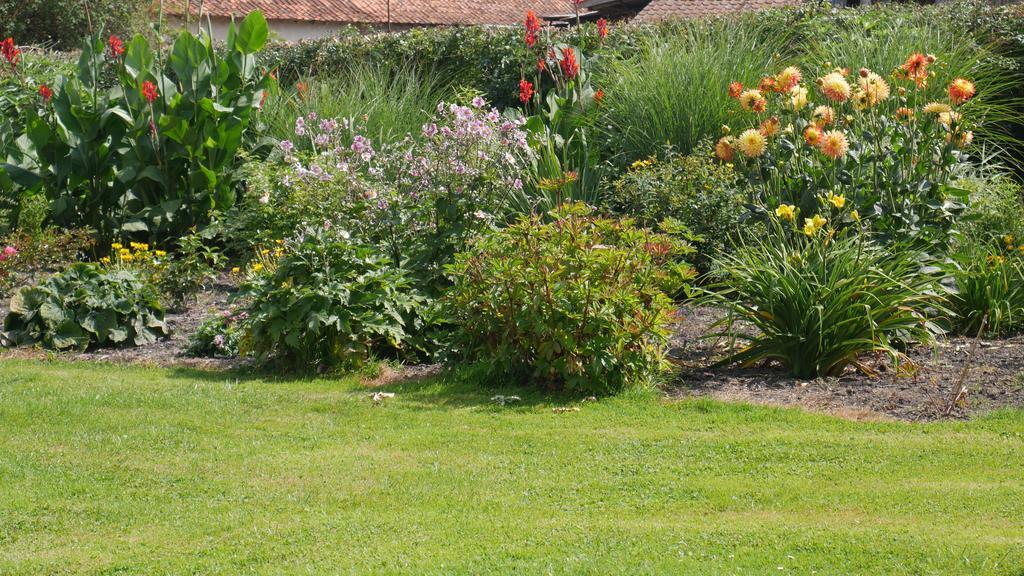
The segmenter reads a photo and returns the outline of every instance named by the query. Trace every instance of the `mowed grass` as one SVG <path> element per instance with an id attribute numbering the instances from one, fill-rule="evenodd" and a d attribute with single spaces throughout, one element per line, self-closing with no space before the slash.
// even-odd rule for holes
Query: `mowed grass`
<path id="1" fill-rule="evenodd" d="M 490 401 L 492 394 L 525 394 L 522 390 L 485 389 L 446 378 L 384 386 L 397 396 L 376 406 L 356 379 L 274 381 L 196 372 L 75 364 L 0 360 L 0 574 L 764 574 L 1024 574 L 1024 413 L 1006 411 L 973 421 L 934 424 L 858 423 L 803 412 L 699 400 L 669 403 L 654 395 L 631 395 L 579 404 L 579 413 L 554 414 L 552 407 L 570 404 L 568 399 L 526 395 L 518 406 L 501 408 Z"/>

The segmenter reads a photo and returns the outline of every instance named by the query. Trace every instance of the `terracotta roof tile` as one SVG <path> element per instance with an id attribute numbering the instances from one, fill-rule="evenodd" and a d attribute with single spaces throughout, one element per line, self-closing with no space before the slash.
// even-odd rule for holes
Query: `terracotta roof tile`
<path id="1" fill-rule="evenodd" d="M 527 10 L 534 10 L 539 16 L 572 12 L 571 0 L 509 0 L 490 3 L 466 0 L 390 0 L 391 22 L 395 24 L 426 25 L 470 24 L 513 24 L 524 20 Z M 203 12 L 215 16 L 242 16 L 258 8 L 270 20 L 287 20 L 341 23 L 387 23 L 387 0 L 204 0 Z M 165 4 L 165 10 L 173 14 L 185 13 L 185 0 L 174 0 Z M 190 9 L 193 14 L 198 10 L 199 0 L 191 0 Z"/>
<path id="2" fill-rule="evenodd" d="M 636 17 L 636 21 L 647 22 L 672 18 L 696 18 L 737 13 L 739 12 L 760 10 L 798 4 L 800 0 L 652 0 Z"/>

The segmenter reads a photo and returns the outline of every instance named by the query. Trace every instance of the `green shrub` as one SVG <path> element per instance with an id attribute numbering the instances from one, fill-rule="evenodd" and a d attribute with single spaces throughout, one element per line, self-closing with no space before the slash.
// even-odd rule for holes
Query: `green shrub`
<path id="1" fill-rule="evenodd" d="M 107 33 L 123 34 L 142 28 L 146 22 L 147 12 L 154 4 L 148 0 L 6 0 L 0 3 L 0 38 L 13 37 L 26 44 L 47 46 L 63 50 L 70 50 L 78 47 L 82 32 L 90 28 Z"/>
<path id="2" fill-rule="evenodd" d="M 106 270 L 95 264 L 78 263 L 38 285 L 20 289 L 14 296 L 10 304 L 10 313 L 5 319 L 2 337 L 4 345 L 40 344 L 51 348 L 84 350 L 92 345 L 104 346 L 115 345 L 139 346 L 169 335 L 156 289 L 136 273 L 124 270 Z"/>
<path id="3" fill-rule="evenodd" d="M 701 263 L 727 246 L 743 210 L 743 197 L 737 186 L 737 179 L 731 167 L 714 161 L 710 147 L 702 145 L 691 155 L 681 155 L 669 152 L 662 161 L 654 158 L 634 162 L 629 170 L 609 185 L 604 192 L 603 206 L 612 212 L 634 217 L 641 226 L 654 227 L 667 218 L 678 220 L 697 236 Z"/>
<path id="4" fill-rule="evenodd" d="M 982 174 L 977 177 L 958 181 L 956 185 L 968 191 L 970 200 L 959 229 L 966 241 L 988 242 L 1009 234 L 1019 238 L 1024 238 L 1024 187 L 1006 174 Z"/>
<path id="5" fill-rule="evenodd" d="M 719 282 L 708 294 L 707 303 L 723 307 L 729 312 L 717 326 L 723 330 L 710 336 L 743 340 L 744 344 L 720 363 L 750 366 L 763 361 L 776 361 L 798 378 L 840 375 L 849 365 L 871 375 L 872 370 L 860 360 L 862 355 L 872 352 L 885 352 L 898 364 L 903 356 L 899 347 L 911 342 L 928 342 L 939 329 L 927 320 L 933 308 L 940 309 L 941 299 L 933 290 L 934 278 L 921 272 L 921 266 L 910 251 L 881 249 L 858 233 L 833 237 L 833 230 L 815 232 L 812 237 L 775 230 L 765 238 L 715 259 Z"/>
<path id="6" fill-rule="evenodd" d="M 455 283 L 444 300 L 445 314 L 455 328 L 451 359 L 479 363 L 494 377 L 522 378 L 579 392 L 608 393 L 630 386 L 647 384 L 665 368 L 665 354 L 674 307 L 664 291 L 673 291 L 690 276 L 688 267 L 672 262 L 682 247 L 670 238 L 635 227 L 631 221 L 595 217 L 583 204 L 563 206 L 551 214 L 553 221 L 546 223 L 536 215 L 480 239 L 448 269 Z"/>
<path id="7" fill-rule="evenodd" d="M 956 332 L 973 337 L 980 332 L 990 336 L 1004 336 L 1024 328 L 1024 252 L 1015 243 L 1018 237 L 1009 234 L 997 241 L 979 241 L 969 240 L 959 245 L 950 258 L 949 273 L 956 285 L 949 297 Z"/>
<path id="8" fill-rule="evenodd" d="M 376 355 L 410 353 L 408 339 L 416 327 L 417 311 L 425 302 L 412 288 L 409 276 L 374 248 L 353 241 L 346 232 L 333 227 L 309 227 L 285 243 L 280 257 L 267 256 L 252 266 L 249 279 L 239 293 L 246 303 L 245 335 L 241 352 L 253 353 L 264 363 L 273 361 L 285 367 L 306 370 L 357 367 Z"/>

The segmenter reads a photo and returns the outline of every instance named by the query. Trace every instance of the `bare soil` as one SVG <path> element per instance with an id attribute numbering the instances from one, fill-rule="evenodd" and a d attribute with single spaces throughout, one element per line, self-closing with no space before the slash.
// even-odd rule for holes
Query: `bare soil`
<path id="1" fill-rule="evenodd" d="M 708 396 L 723 400 L 798 407 L 854 419 L 891 419 L 923 421 L 947 418 L 962 418 L 1004 407 L 1024 407 L 1024 336 L 1001 340 L 980 340 L 958 337 L 943 338 L 932 347 L 918 347 L 907 352 L 913 366 L 904 365 L 897 374 L 886 357 L 876 357 L 868 363 L 879 375 L 871 378 L 851 368 L 838 377 L 807 380 L 794 379 L 777 365 L 762 365 L 750 368 L 708 368 L 727 351 L 728 343 L 718 339 L 705 339 L 711 325 L 722 313 L 711 309 L 683 309 L 684 320 L 673 340 L 672 359 L 682 368 L 678 378 L 666 391 L 671 397 Z M 951 398 L 962 383 L 968 390 L 952 404 Z"/>

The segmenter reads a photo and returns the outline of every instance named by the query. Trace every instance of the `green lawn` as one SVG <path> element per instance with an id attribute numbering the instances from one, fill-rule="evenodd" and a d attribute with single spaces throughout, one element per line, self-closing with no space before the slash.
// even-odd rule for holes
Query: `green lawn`
<path id="1" fill-rule="evenodd" d="M 855 423 L 804 412 L 701 401 L 666 403 L 652 395 L 621 397 L 583 404 L 579 413 L 554 414 L 552 408 L 568 400 L 525 396 L 523 405 L 503 409 L 488 401 L 495 393 L 524 393 L 516 390 L 480 390 L 464 383 L 441 380 L 386 386 L 398 396 L 375 407 L 356 380 L 273 381 L 197 372 L 0 360 L 0 574 L 328 574 L 347 573 L 512 574 L 1024 574 L 1024 413 L 1005 412 L 962 424 Z"/>

